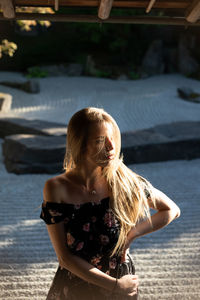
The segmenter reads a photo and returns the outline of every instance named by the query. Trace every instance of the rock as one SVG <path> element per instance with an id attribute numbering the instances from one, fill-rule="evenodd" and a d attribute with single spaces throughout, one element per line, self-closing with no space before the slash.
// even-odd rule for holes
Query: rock
<path id="1" fill-rule="evenodd" d="M 1 85 L 7 86 L 13 88 L 19 89 L 28 93 L 38 93 L 40 92 L 40 88 L 39 83 L 36 79 L 31 79 L 25 82 L 14 82 L 4 81 L 0 82 Z"/>
<path id="2" fill-rule="evenodd" d="M 56 135 L 54 136 L 66 135 L 67 127 L 68 126 L 59 123 L 49 122 L 41 120 L 30 120 L 18 118 L 0 118 L 0 138 L 4 138 L 5 136 L 17 134 L 27 134 L 48 135 Z"/>
<path id="3" fill-rule="evenodd" d="M 162 74 L 164 71 L 163 49 L 163 44 L 161 40 L 154 40 L 149 47 L 143 59 L 142 64 L 140 70 L 140 75 L 142 78 L 147 76 L 150 75 Z"/>
<path id="4" fill-rule="evenodd" d="M 191 88 L 187 87 L 180 87 L 182 88 L 178 88 L 177 91 L 180 97 L 183 99 L 191 102 L 200 103 L 200 94 L 193 91 Z"/>
<path id="5" fill-rule="evenodd" d="M 121 80 L 125 81 L 129 79 L 127 75 L 126 74 L 122 74 L 118 76 L 120 77 L 117 78 L 117 80 Z"/>
<path id="6" fill-rule="evenodd" d="M 11 109 L 12 101 L 12 96 L 9 94 L 4 93 L 0 93 L 0 111 L 5 112 L 9 111 Z"/>
<path id="7" fill-rule="evenodd" d="M 69 64 L 67 68 L 67 75 L 70 76 L 81 76 L 83 72 L 83 66 L 81 64 L 77 64 L 73 63 L 74 64 Z"/>
<path id="8" fill-rule="evenodd" d="M 200 157 L 200 122 L 186 121 L 188 122 L 176 122 L 169 124 L 164 124 L 153 127 L 149 129 L 127 132 L 122 134 L 122 152 L 124 156 L 124 160 L 126 164 L 131 164 L 153 162 L 173 160 L 184 159 L 194 159 Z M 56 173 L 62 171 L 62 165 L 64 157 L 66 144 L 66 136 L 48 136 L 19 134 L 6 137 L 3 146 L 4 161 L 8 172 L 13 172 L 17 174 L 32 173 Z"/>
<path id="9" fill-rule="evenodd" d="M 21 88 L 24 91 L 28 93 L 38 93 L 40 92 L 40 88 L 39 81 L 35 79 L 30 79 L 30 80 L 24 83 L 23 84 Z"/>
<path id="10" fill-rule="evenodd" d="M 200 66 L 199 65 L 197 61 L 192 57 L 188 46 L 186 37 L 182 36 L 179 41 L 178 50 L 178 71 L 184 75 L 189 75 L 197 72 L 198 71 Z"/>
<path id="11" fill-rule="evenodd" d="M 194 159 L 200 157 L 200 122 L 192 122 L 176 122 L 169 124 L 165 124 L 156 126 L 152 128 L 145 130 L 140 130 L 126 133 L 122 135 L 122 152 L 124 156 L 124 160 L 126 164 L 142 163 L 163 161 L 183 159 Z"/>
<path id="12" fill-rule="evenodd" d="M 96 76 L 96 75 L 98 71 L 97 67 L 96 69 L 95 63 L 91 55 L 88 55 L 87 58 L 85 69 L 86 76 L 87 75 Z"/>
<path id="13" fill-rule="evenodd" d="M 65 153 L 66 141 L 66 137 L 62 136 L 49 136 L 27 135 L 13 135 L 5 138 L 5 140 L 2 146 L 3 150 L 4 160 L 5 165 L 8 172 L 12 172 L 17 174 L 34 173 L 53 173 L 62 172 L 62 167 Z"/>
<path id="14" fill-rule="evenodd" d="M 177 62 L 178 52 L 176 48 L 169 48 L 165 47 L 164 52 L 164 56 L 165 72 L 168 73 L 172 73 L 177 72 Z"/>

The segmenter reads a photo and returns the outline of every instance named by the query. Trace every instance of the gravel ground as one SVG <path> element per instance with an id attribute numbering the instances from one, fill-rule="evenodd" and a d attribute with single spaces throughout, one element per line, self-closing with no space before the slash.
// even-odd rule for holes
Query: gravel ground
<path id="1" fill-rule="evenodd" d="M 8 113 L 4 114 L 0 113 L 0 117 L 9 116 L 56 121 L 67 124 L 72 114 L 83 107 L 92 106 L 102 107 L 112 115 L 116 120 L 122 132 L 131 130 L 148 128 L 160 124 L 188 120 L 200 120 L 200 105 L 181 100 L 177 95 L 177 88 L 182 86 L 191 87 L 196 92 L 200 93 L 200 82 L 195 80 L 186 78 L 180 75 L 169 75 L 155 76 L 147 79 L 131 81 L 101 79 L 85 77 L 52 77 L 39 79 L 41 90 L 40 94 L 28 94 L 22 91 L 16 89 L 12 89 L 4 86 L 0 86 L 1 91 L 13 94 L 13 101 L 12 110 Z M 22 81 L 27 80 L 20 73 L 0 72 L 0 81 Z"/>
<path id="2" fill-rule="evenodd" d="M 136 272 L 140 278 L 140 288 L 141 300 L 196 300 L 200 299 L 200 204 L 200 187 L 197 181 L 200 177 L 200 159 L 188 161 L 175 161 L 135 165 L 129 166 L 134 170 L 151 181 L 153 185 L 162 190 L 181 207 L 181 217 L 173 222 L 167 227 L 159 231 L 136 240 L 132 245 L 131 252 L 135 262 Z M 37 118 L 55 121 L 67 122 L 70 114 L 80 108 L 89 105 L 97 106 L 99 102 L 94 102 L 94 95 L 103 102 L 98 106 L 103 107 L 115 117 L 120 124 L 121 130 L 137 128 L 147 128 L 152 126 L 177 120 L 200 120 L 199 105 L 182 101 L 176 97 L 176 86 L 188 84 L 198 92 L 200 87 L 198 82 L 176 75 L 174 76 L 162 76 L 135 82 L 117 82 L 109 80 L 100 80 L 85 78 L 77 78 L 77 89 L 75 85 L 75 78 L 65 78 L 69 91 L 65 91 L 61 78 L 42 79 L 42 90 L 40 95 L 29 95 L 19 91 L 2 87 L 2 91 L 9 92 L 14 95 L 13 109 L 8 115 L 31 118 Z M 43 184 L 50 176 L 48 175 L 22 175 L 8 174 L 4 167 L 2 154 L 0 152 L 0 199 L 1 203 L 0 216 L 1 233 L 0 238 L 0 299 L 32 300 L 44 300 L 57 267 L 57 260 L 48 237 L 45 225 L 39 218 Z M 21 74 L 5 73 L 0 72 L 0 80 L 7 80 L 12 77 L 22 79 Z M 66 105 L 66 99 L 72 97 L 72 91 L 75 97 Z M 125 108 L 118 100 L 123 97 Z M 62 100 L 64 104 L 61 108 L 58 102 Z M 87 93 L 94 88 L 94 94 Z M 62 93 L 68 95 L 62 99 Z M 52 89 L 53 81 L 55 85 Z"/>

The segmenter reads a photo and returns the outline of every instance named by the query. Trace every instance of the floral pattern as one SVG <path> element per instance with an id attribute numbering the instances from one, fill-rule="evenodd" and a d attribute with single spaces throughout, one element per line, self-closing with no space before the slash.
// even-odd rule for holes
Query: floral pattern
<path id="1" fill-rule="evenodd" d="M 111 209 L 108 209 L 104 217 L 104 221 L 105 223 L 108 227 L 112 227 L 116 225 L 116 220 L 113 214 Z"/>
<path id="2" fill-rule="evenodd" d="M 112 251 L 118 240 L 120 225 L 109 206 L 109 198 L 105 198 L 97 205 L 90 202 L 78 205 L 48 202 L 42 205 L 42 211 L 40 216 L 48 225 L 62 222 L 64 223 L 66 235 L 66 244 L 73 255 L 78 255 L 102 271 L 115 277 L 118 277 L 118 270 L 121 263 L 121 255 L 110 257 Z M 47 299 L 60 300 L 89 300 L 87 299 L 102 300 L 107 299 L 104 293 L 96 286 L 89 284 L 65 269 L 59 267 L 52 284 Z M 122 300 L 117 298 L 112 298 L 112 300 Z M 84 298 L 84 292 L 88 296 Z"/>

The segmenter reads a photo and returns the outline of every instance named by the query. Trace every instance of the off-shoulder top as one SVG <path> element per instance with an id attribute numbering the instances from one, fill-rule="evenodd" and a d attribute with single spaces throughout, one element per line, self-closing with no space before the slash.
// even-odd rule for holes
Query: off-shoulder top
<path id="1" fill-rule="evenodd" d="M 79 205 L 63 203 L 57 203 L 47 202 L 42 204 L 42 211 L 40 216 L 48 225 L 58 223 L 63 221 L 66 235 L 65 240 L 67 246 L 73 254 L 77 255 L 86 260 L 90 263 L 104 272 L 112 276 L 112 271 L 114 272 L 118 263 L 120 263 L 121 259 L 120 255 L 111 257 L 109 257 L 118 240 L 120 227 L 120 223 L 115 217 L 109 203 L 109 197 L 103 199 L 98 203 L 87 202 Z"/>

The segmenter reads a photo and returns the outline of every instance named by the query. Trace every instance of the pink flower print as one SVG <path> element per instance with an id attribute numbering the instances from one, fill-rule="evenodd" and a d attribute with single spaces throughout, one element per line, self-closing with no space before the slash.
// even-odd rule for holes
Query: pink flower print
<path id="1" fill-rule="evenodd" d="M 90 228 L 90 223 L 85 223 L 83 226 L 83 230 L 87 232 L 89 232 Z"/>
<path id="2" fill-rule="evenodd" d="M 111 210 L 109 210 L 111 209 L 107 210 L 107 212 L 104 217 L 104 221 L 107 226 L 110 227 L 114 226 L 116 223 L 116 222 L 115 218 Z"/>
<path id="3" fill-rule="evenodd" d="M 79 242 L 76 248 L 76 251 L 80 251 L 83 247 L 84 246 L 84 242 Z"/>
<path id="4" fill-rule="evenodd" d="M 100 270 L 103 268 L 101 267 L 103 266 L 99 265 L 96 267 Z"/>
<path id="5" fill-rule="evenodd" d="M 112 258 L 109 262 L 109 265 L 110 269 L 115 269 L 117 264 L 116 258 Z"/>
<path id="6" fill-rule="evenodd" d="M 97 266 L 98 263 L 100 262 L 101 258 L 98 254 L 97 256 L 95 256 L 92 258 L 90 262 L 92 263 L 90 264 Z"/>
<path id="7" fill-rule="evenodd" d="M 62 213 L 57 212 L 59 211 L 53 210 L 49 210 L 50 215 L 55 217 L 56 216 L 62 216 Z"/>
<path id="8" fill-rule="evenodd" d="M 105 273 L 108 275 L 110 275 L 110 271 L 108 269 Z"/>
<path id="9" fill-rule="evenodd" d="M 91 220 L 94 224 L 96 222 L 97 218 L 94 216 L 92 216 Z"/>
<path id="10" fill-rule="evenodd" d="M 101 244 L 106 245 L 109 243 L 109 237 L 106 235 L 100 235 L 100 238 Z"/>
<path id="11" fill-rule="evenodd" d="M 68 232 L 67 235 L 67 245 L 70 246 L 74 243 L 75 240 L 73 236 Z"/>

